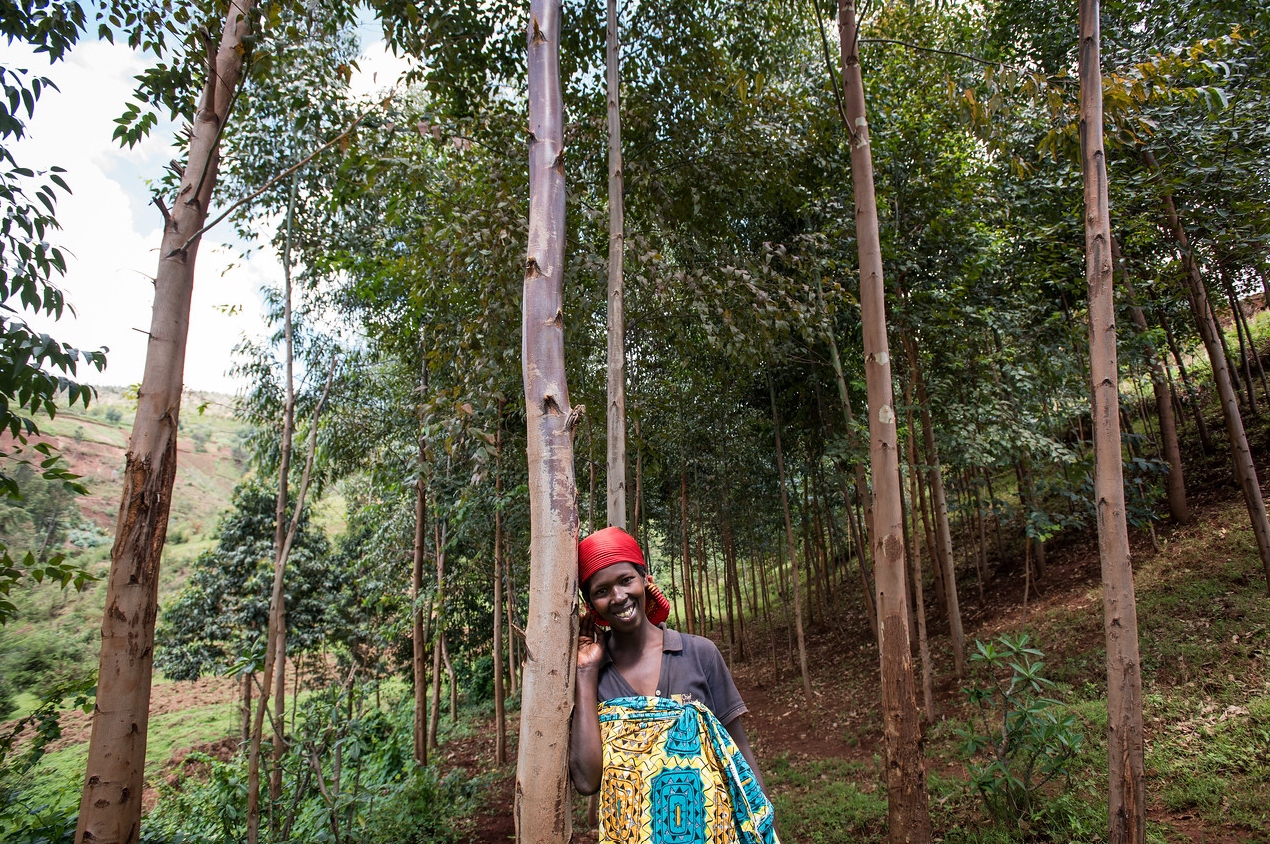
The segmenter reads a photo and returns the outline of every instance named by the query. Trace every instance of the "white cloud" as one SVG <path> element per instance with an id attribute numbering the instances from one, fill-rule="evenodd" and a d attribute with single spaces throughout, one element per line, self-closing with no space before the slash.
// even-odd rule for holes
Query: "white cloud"
<path id="1" fill-rule="evenodd" d="M 395 87 L 400 79 L 411 67 L 411 60 L 393 54 L 383 40 L 379 39 L 368 43 L 358 61 L 358 70 L 350 80 L 350 90 L 354 97 L 377 95 L 384 93 Z"/>
<path id="2" fill-rule="evenodd" d="M 53 66 L 23 47 L 0 44 L 0 61 L 8 66 L 30 68 L 52 79 L 60 90 L 45 91 L 15 153 L 22 165 L 38 169 L 61 165 L 73 194 L 61 194 L 56 212 L 63 229 L 50 238 L 68 253 L 68 271 L 61 284 L 74 311 L 58 322 L 29 316 L 32 325 L 82 349 L 110 348 L 106 372 L 80 371 L 81 380 L 100 385 L 127 385 L 141 382 L 153 296 L 152 282 L 161 235 L 161 220 L 146 181 L 159 178 L 166 162 L 177 154 L 172 148 L 175 125 L 163 119 L 135 148 L 121 148 L 111 135 L 146 61 L 126 46 L 97 41 L 77 44 L 65 60 Z M 203 237 L 197 259 L 185 372 L 187 387 L 235 393 L 241 386 L 228 375 L 233 348 L 244 335 L 258 337 L 266 332 L 260 288 L 281 278 L 280 261 L 266 248 L 243 260 L 237 255 L 238 242 L 228 222 Z M 379 94 L 393 87 L 410 64 L 376 40 L 364 52 L 351 84 L 357 95 Z M 227 201 L 223 196 L 214 201 L 212 214 Z"/>
<path id="3" fill-rule="evenodd" d="M 55 81 L 60 91 L 48 91 L 41 97 L 26 137 L 14 150 L 21 164 L 38 169 L 61 165 L 73 193 L 60 197 L 57 212 L 63 230 L 52 237 L 68 254 L 68 271 L 61 284 L 75 313 L 56 323 L 32 317 L 31 324 L 81 348 L 109 347 L 107 371 L 79 373 L 89 383 L 120 385 L 138 383 L 142 378 L 153 295 L 152 277 L 156 268 L 162 221 L 152 204 L 145 179 L 158 177 L 171 152 L 174 125 L 163 120 L 133 149 L 122 149 L 110 137 L 144 63 L 129 48 L 102 42 L 87 42 L 74 47 L 67 60 L 45 69 L 44 59 L 11 47 L 3 51 L 3 61 L 10 66 L 35 68 Z M 260 253 L 230 269 L 232 255 L 212 233 L 204 238 L 198 256 L 184 381 L 192 388 L 234 392 L 238 386 L 227 374 L 233 347 L 244 333 L 257 334 L 263 330 L 259 288 L 276 270 L 276 261 Z M 216 309 L 223 305 L 238 305 L 235 316 Z"/>

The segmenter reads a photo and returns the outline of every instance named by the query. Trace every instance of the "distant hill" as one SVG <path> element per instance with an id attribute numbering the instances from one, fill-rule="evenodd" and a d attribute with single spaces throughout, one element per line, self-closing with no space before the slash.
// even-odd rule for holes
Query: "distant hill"
<path id="1" fill-rule="evenodd" d="M 46 442 L 58 448 L 69 470 L 79 475 L 89 494 L 70 498 L 56 488 L 29 484 L 25 501 L 0 501 L 0 531 L 9 528 L 5 539 L 15 557 L 54 535 L 54 546 L 75 563 L 105 579 L 122 489 L 127 445 L 135 412 L 135 399 L 122 388 L 100 388 L 90 407 L 63 408 L 54 419 L 38 419 L 41 435 L 30 443 Z M 176 481 L 160 575 L 160 602 L 184 585 L 194 558 L 214 543 L 210 537 L 221 514 L 228 509 L 234 487 L 245 472 L 247 456 L 242 444 L 248 430 L 233 417 L 233 398 L 221 394 L 193 393 L 184 397 L 179 434 Z M 106 590 L 101 579 L 80 592 L 23 580 L 9 597 L 18 608 L 17 616 L 0 629 L 0 719 L 27 711 L 36 703 L 36 695 L 60 680 L 80 676 L 94 666 Z M 33 526 L 47 524 L 50 511 L 59 525 L 54 533 Z M 0 438 L 0 447 L 13 445 Z"/>
<path id="2" fill-rule="evenodd" d="M 247 456 L 241 445 L 247 432 L 233 416 L 233 397 L 214 393 L 188 393 L 183 401 L 178 447 L 177 476 L 169 528 L 169 541 L 174 545 L 206 535 L 228 505 L 232 489 L 244 473 Z M 122 474 L 136 403 L 120 388 L 99 388 L 98 399 L 86 410 L 81 406 L 63 410 L 52 420 L 39 420 L 42 435 L 34 441 L 46 441 L 59 449 L 71 471 L 81 475 L 90 494 L 77 500 L 84 518 L 103 531 L 113 531 L 122 490 Z"/>

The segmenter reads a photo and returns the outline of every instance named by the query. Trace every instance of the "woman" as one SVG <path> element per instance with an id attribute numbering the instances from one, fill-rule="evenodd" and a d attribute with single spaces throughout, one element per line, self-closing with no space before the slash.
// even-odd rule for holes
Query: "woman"
<path id="1" fill-rule="evenodd" d="M 666 628 L 670 604 L 648 577 L 642 553 L 634 538 L 612 526 L 589 536 L 579 544 L 579 582 L 590 611 L 583 619 L 577 666 L 577 703 L 572 725 L 570 771 L 575 786 L 582 794 L 600 793 L 600 844 L 662 844 L 666 842 L 777 844 L 771 805 L 739 717 L 746 709 L 717 648 L 710 640 Z M 611 629 L 607 637 L 597 636 L 596 625 Z"/>

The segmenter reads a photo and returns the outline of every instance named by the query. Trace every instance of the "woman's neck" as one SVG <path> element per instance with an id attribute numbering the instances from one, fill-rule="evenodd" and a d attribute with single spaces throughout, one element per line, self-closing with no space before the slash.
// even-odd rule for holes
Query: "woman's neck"
<path id="1" fill-rule="evenodd" d="M 616 663 L 628 663 L 637 661 L 646 652 L 652 650 L 660 651 L 662 647 L 664 630 L 645 619 L 645 623 L 632 632 L 619 632 L 612 629 L 610 633 L 609 649 Z"/>

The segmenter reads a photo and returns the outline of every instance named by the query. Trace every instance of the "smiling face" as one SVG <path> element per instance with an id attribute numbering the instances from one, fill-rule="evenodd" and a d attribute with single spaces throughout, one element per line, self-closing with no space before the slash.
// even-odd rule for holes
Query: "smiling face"
<path id="1" fill-rule="evenodd" d="M 648 580 L 633 563 L 623 562 L 603 568 L 591 577 L 585 584 L 585 594 L 596 613 L 616 631 L 629 631 L 637 629 L 646 622 L 646 599 L 645 586 Z"/>

